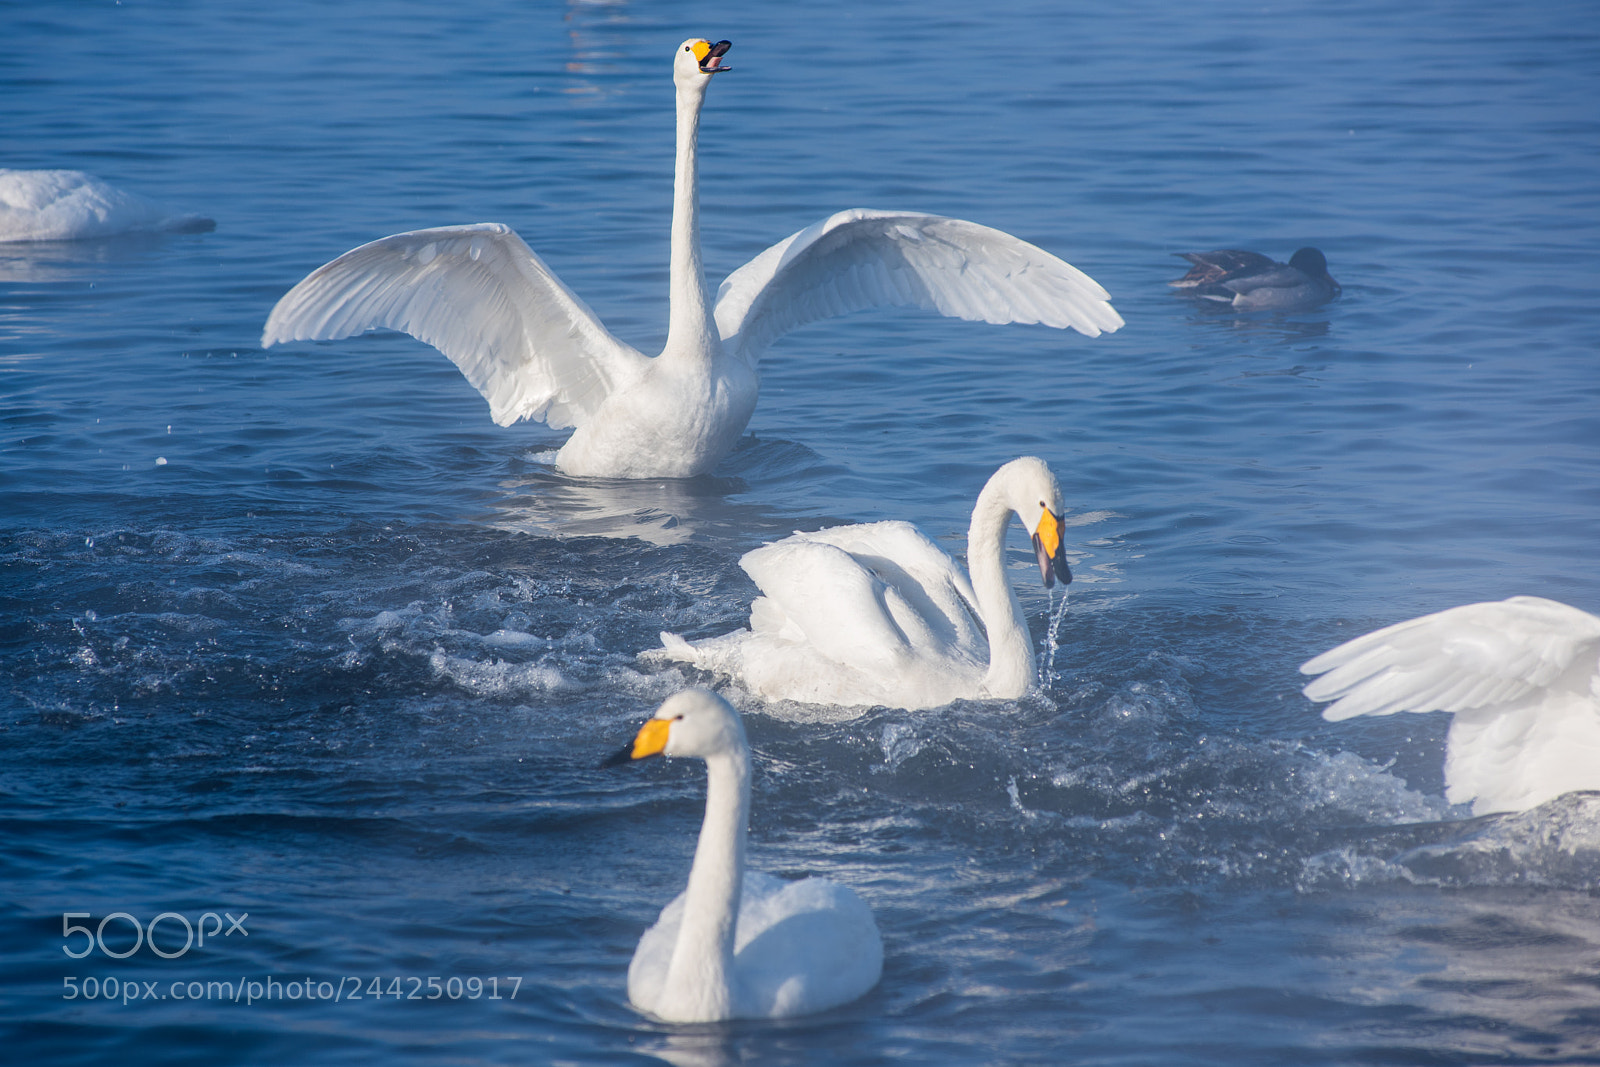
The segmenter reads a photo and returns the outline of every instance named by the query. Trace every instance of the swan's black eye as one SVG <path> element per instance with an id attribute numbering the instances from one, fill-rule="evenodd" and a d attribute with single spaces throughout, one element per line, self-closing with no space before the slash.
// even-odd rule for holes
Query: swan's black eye
<path id="1" fill-rule="evenodd" d="M 1045 502 L 1040 500 L 1039 505 L 1042 508 L 1047 508 L 1047 506 Z"/>

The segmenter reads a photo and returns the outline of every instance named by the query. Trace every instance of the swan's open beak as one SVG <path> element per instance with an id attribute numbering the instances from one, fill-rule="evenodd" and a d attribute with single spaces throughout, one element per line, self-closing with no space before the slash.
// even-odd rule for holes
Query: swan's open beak
<path id="1" fill-rule="evenodd" d="M 667 743 L 672 720 L 651 718 L 641 727 L 632 743 L 625 746 L 602 763 L 601 767 L 613 767 L 662 753 Z"/>
<path id="2" fill-rule="evenodd" d="M 695 46 L 696 57 L 698 61 L 701 72 L 711 74 L 732 70 L 734 68 L 721 66 L 721 59 L 731 47 L 731 42 L 723 40 L 712 44 L 703 42 Z"/>
<path id="3" fill-rule="evenodd" d="M 1072 580 L 1070 568 L 1064 554 L 1064 546 L 1061 536 L 1062 518 L 1045 508 L 1032 539 L 1045 588 L 1051 588 L 1058 577 L 1065 584 L 1070 584 Z"/>

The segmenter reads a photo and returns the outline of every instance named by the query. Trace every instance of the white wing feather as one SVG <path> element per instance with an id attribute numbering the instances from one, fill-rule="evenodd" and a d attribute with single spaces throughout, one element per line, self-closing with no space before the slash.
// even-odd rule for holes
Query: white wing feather
<path id="1" fill-rule="evenodd" d="M 1514 706 L 1560 684 L 1600 700 L 1600 618 L 1564 604 L 1538 597 L 1516 597 L 1503 601 L 1465 605 L 1384 628 L 1344 644 L 1304 663 L 1302 673 L 1322 675 L 1303 690 L 1312 701 L 1337 701 L 1323 711 L 1324 719 L 1338 721 L 1360 715 L 1386 715 L 1401 711 L 1465 711 L 1496 706 Z"/>
<path id="2" fill-rule="evenodd" d="M 1516 597 L 1503 601 L 1466 605 L 1391 626 L 1356 639 L 1305 663 L 1302 672 L 1324 675 L 1304 688 L 1312 700 L 1336 700 L 1323 714 L 1332 722 L 1360 715 L 1386 715 L 1401 711 L 1454 713 L 1445 755 L 1446 798 L 1452 803 L 1472 802 L 1474 814 L 1528 810 L 1574 790 L 1600 790 L 1600 618 L 1558 602 L 1536 597 Z"/>
<path id="3" fill-rule="evenodd" d="M 1001 231 L 967 221 L 925 214 L 851 209 L 833 215 L 772 246 L 729 275 L 720 288 L 714 316 L 726 348 L 754 364 L 772 340 L 805 323 L 877 306 L 914 306 L 965 319 L 997 323 L 1039 323 L 1095 336 L 1123 326 L 1104 289 L 1090 277 L 1044 250 Z"/>
<path id="4" fill-rule="evenodd" d="M 917 657 L 957 656 L 971 666 L 982 665 L 978 653 L 985 642 L 970 605 L 976 602 L 967 578 L 944 552 L 911 523 L 887 521 L 798 534 L 747 553 L 739 562 L 765 594 L 752 608 L 752 628 L 807 643 L 829 660 L 869 673 L 901 672 Z"/>
<path id="5" fill-rule="evenodd" d="M 441 350 L 489 402 L 494 421 L 502 427 L 522 418 L 539 419 L 556 428 L 580 425 L 616 389 L 638 379 L 649 359 L 610 334 L 581 299 L 571 292 L 509 227 L 498 223 L 424 229 L 391 236 L 360 246 L 317 269 L 280 299 L 267 321 L 262 340 L 263 348 L 282 341 L 339 339 L 380 327 L 405 332 Z"/>

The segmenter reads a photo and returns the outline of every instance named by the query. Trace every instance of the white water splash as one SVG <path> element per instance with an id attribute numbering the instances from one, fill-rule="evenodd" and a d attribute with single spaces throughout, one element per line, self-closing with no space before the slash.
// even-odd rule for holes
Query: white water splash
<path id="1" fill-rule="evenodd" d="M 1058 634 L 1068 608 L 1070 587 L 1063 585 L 1062 590 L 1062 597 L 1059 607 L 1054 604 L 1054 588 L 1048 591 L 1051 605 L 1050 622 L 1046 636 L 1046 658 L 1040 669 L 1038 681 L 1041 688 L 1047 689 L 1055 679 L 1053 665 L 1059 647 Z"/>

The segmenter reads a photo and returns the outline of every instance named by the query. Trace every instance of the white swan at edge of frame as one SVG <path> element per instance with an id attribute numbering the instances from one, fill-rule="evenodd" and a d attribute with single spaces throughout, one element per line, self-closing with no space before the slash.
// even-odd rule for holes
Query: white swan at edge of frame
<path id="1" fill-rule="evenodd" d="M 1600 617 L 1544 597 L 1518 596 L 1505 600 L 1464 605 L 1389 626 L 1345 643 L 1302 664 L 1302 673 L 1322 675 L 1303 689 L 1313 701 L 1336 701 L 1322 712 L 1329 722 L 1365 715 L 1439 711 L 1452 712 L 1445 761 L 1446 798 L 1452 805 L 1472 801 L 1474 815 L 1527 810 L 1573 790 L 1600 790 Z"/>
<path id="2" fill-rule="evenodd" d="M 54 169 L 26 170 L 0 168 L 0 243 L 62 241 L 102 238 L 131 233 L 203 233 L 215 229 L 215 220 L 197 214 L 176 212 L 147 198 L 115 187 L 83 171 Z"/>

